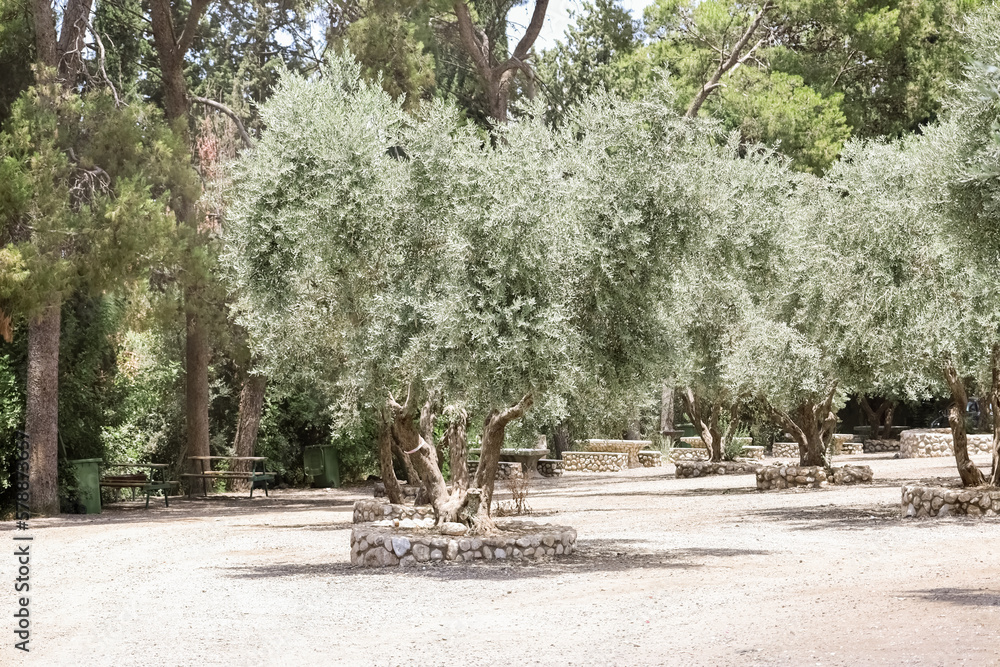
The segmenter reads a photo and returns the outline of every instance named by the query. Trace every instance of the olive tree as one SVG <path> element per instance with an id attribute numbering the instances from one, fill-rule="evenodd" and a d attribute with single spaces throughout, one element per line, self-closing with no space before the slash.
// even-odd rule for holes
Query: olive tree
<path id="1" fill-rule="evenodd" d="M 993 454 L 989 483 L 1000 486 L 1000 313 L 1000 270 L 997 265 L 997 255 L 1000 249 L 1000 80 L 1000 8 L 991 3 L 968 17 L 965 29 L 966 45 L 969 61 L 964 77 L 956 82 L 953 96 L 945 105 L 944 121 L 928 133 L 922 173 L 927 174 L 928 186 L 944 214 L 943 233 L 947 235 L 949 249 L 955 256 L 956 273 L 961 272 L 959 298 L 943 305 L 958 331 L 953 343 L 955 352 L 942 367 L 954 401 L 949 414 L 959 471 L 966 486 L 987 482 L 982 472 L 968 459 L 965 446 L 966 375 L 976 378 L 980 386 L 989 388 L 989 401 L 993 418 Z"/>
<path id="2" fill-rule="evenodd" d="M 511 125 L 495 148 L 446 105 L 429 106 L 420 119 L 409 118 L 379 87 L 361 82 L 355 65 L 337 58 L 318 80 L 287 77 L 261 113 L 267 127 L 256 150 L 239 166 L 229 218 L 226 260 L 240 295 L 240 314 L 261 354 L 277 369 L 319 358 L 329 361 L 317 374 L 328 381 L 338 412 L 348 417 L 360 408 L 377 409 L 384 415 L 379 454 L 390 497 L 395 496 L 390 442 L 423 484 L 440 521 L 455 520 L 467 502 L 466 483 L 479 487 L 487 512 L 506 426 L 538 401 L 539 393 L 566 382 L 573 372 L 574 338 L 567 324 L 566 296 L 575 245 L 573 231 L 555 205 L 563 175 L 552 167 L 553 137 L 539 120 Z M 430 428 L 439 399 L 452 419 L 448 434 L 455 482 L 449 492 L 442 475 Z M 464 479 L 464 440 L 470 411 L 484 413 L 481 462 L 475 482 Z"/>
<path id="3" fill-rule="evenodd" d="M 741 159 L 738 138 L 733 135 L 723 149 L 715 152 L 714 159 L 699 161 L 705 186 L 705 223 L 697 240 L 682 257 L 672 283 L 673 326 L 676 343 L 672 374 L 680 384 L 684 406 L 714 461 L 720 461 L 752 397 L 726 374 L 726 361 L 734 330 L 767 296 L 778 276 L 774 268 L 783 262 L 784 205 L 793 178 L 787 160 L 762 147 L 753 147 Z"/>

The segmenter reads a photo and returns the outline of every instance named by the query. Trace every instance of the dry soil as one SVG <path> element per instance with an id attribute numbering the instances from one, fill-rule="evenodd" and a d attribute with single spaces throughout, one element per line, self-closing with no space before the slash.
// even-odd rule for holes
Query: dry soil
<path id="1" fill-rule="evenodd" d="M 64 516 L 31 522 L 31 653 L 13 650 L 15 595 L 11 583 L 3 585 L 0 664 L 9 665 L 778 665 L 1000 665 L 1000 518 L 900 519 L 900 482 L 955 474 L 952 459 L 898 460 L 886 454 L 843 457 L 841 461 L 871 464 L 877 477 L 874 485 L 757 493 L 752 475 L 675 480 L 672 466 L 601 475 L 573 474 L 534 482 L 528 499 L 537 520 L 576 527 L 579 551 L 570 558 L 527 564 L 429 565 L 407 570 L 369 570 L 349 565 L 349 535 L 353 501 L 371 495 L 371 487 L 272 491 L 270 499 L 231 494 L 154 504 L 118 502 L 97 516 Z M 16 558 L 7 555 L 0 565 L 8 583 L 15 577 Z M 12 553 L 13 525 L 5 524 L 0 538 Z"/>

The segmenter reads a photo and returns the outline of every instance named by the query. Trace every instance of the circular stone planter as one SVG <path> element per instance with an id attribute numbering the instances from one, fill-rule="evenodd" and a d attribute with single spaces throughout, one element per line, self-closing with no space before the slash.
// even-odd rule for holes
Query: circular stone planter
<path id="1" fill-rule="evenodd" d="M 351 564 L 368 567 L 406 567 L 428 562 L 461 562 L 484 563 L 492 561 L 556 558 L 573 554 L 577 533 L 573 528 L 518 521 L 497 522 L 498 533 L 487 536 L 467 536 L 443 534 L 436 529 L 407 529 L 371 524 L 355 524 L 351 534 Z"/>
<path id="2" fill-rule="evenodd" d="M 789 466 L 765 466 L 758 470 L 756 476 L 758 490 L 763 491 L 791 488 L 820 488 L 829 484 L 842 485 L 847 485 L 872 482 L 873 472 L 869 466 L 846 466 L 827 469 L 819 466 Z"/>
<path id="3" fill-rule="evenodd" d="M 728 475 L 754 474 L 761 468 L 763 464 L 754 463 L 725 461 L 721 462 L 697 461 L 682 461 L 675 464 L 675 477 L 680 478 L 694 478 L 712 475 Z"/>
<path id="4" fill-rule="evenodd" d="M 902 486 L 901 513 L 903 517 L 944 517 L 958 515 L 981 516 L 1000 516 L 1000 489 L 993 487 L 979 487 L 971 488 L 909 484 Z"/>
<path id="5" fill-rule="evenodd" d="M 910 429 L 902 432 L 899 442 L 900 458 L 948 457 L 954 455 L 953 437 L 950 429 Z M 969 455 L 982 454 L 990 454 L 992 450 L 992 434 L 976 434 L 967 436 L 968 450 Z"/>

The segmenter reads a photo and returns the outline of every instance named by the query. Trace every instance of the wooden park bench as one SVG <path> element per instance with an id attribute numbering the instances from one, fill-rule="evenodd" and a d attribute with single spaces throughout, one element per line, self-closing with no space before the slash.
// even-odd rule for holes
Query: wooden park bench
<path id="1" fill-rule="evenodd" d="M 106 469 L 116 468 L 129 469 L 135 469 L 144 468 L 149 469 L 149 473 L 143 472 L 129 472 L 111 475 L 106 474 L 100 478 L 100 487 L 105 488 L 122 489 L 127 488 L 131 490 L 133 500 L 137 488 L 147 497 L 145 506 L 148 510 L 149 496 L 158 491 L 162 491 L 166 507 L 169 507 L 169 494 L 172 489 L 180 486 L 178 481 L 169 481 L 165 479 L 166 471 L 170 467 L 166 464 L 112 463 L 102 466 Z"/>
<path id="2" fill-rule="evenodd" d="M 207 480 L 230 479 L 244 479 L 250 481 L 250 495 L 251 499 L 255 488 L 263 488 L 267 497 L 267 482 L 274 482 L 274 473 L 265 472 L 264 467 L 265 457 L 255 457 L 191 456 L 188 460 L 198 462 L 201 470 L 197 473 L 184 473 L 179 476 L 183 478 L 202 480 L 203 495 L 207 496 Z M 221 470 L 211 470 L 211 461 L 251 461 L 251 470 L 247 471 Z M 188 484 L 188 496 L 191 497 L 193 484 Z"/>

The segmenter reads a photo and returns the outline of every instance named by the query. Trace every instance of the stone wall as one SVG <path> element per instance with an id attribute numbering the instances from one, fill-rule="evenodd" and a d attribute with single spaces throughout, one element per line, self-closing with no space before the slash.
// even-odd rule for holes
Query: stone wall
<path id="1" fill-rule="evenodd" d="M 680 461 L 697 461 L 709 459 L 708 450 L 703 447 L 693 447 L 689 448 L 679 447 L 672 447 L 667 454 L 667 459 L 675 464 Z"/>
<path id="2" fill-rule="evenodd" d="M 899 451 L 900 447 L 900 440 L 883 440 L 869 439 L 864 441 L 863 448 L 864 453 L 881 453 L 886 452 Z"/>
<path id="3" fill-rule="evenodd" d="M 1000 489 L 989 487 L 971 488 L 911 485 L 903 485 L 902 490 L 901 510 L 904 517 L 942 517 L 955 515 L 988 516 L 1000 516 Z"/>
<path id="4" fill-rule="evenodd" d="M 799 450 L 799 446 L 797 442 L 774 442 L 772 448 L 772 456 L 775 458 L 792 458 L 798 460 L 800 455 Z"/>
<path id="5" fill-rule="evenodd" d="M 862 443 L 853 441 L 854 436 L 851 434 L 834 434 L 832 442 L 832 451 L 834 455 L 862 453 Z M 775 458 L 783 458 L 800 459 L 799 446 L 797 442 L 774 442 L 772 449 L 772 456 Z"/>
<path id="6" fill-rule="evenodd" d="M 677 478 L 693 478 L 710 475 L 728 475 L 755 474 L 762 466 L 762 464 L 741 462 L 720 462 L 714 463 L 706 461 L 683 461 L 675 463 L 675 474 Z"/>
<path id="7" fill-rule="evenodd" d="M 945 457 L 949 457 L 954 455 L 952 434 L 950 429 L 912 429 L 901 432 L 899 443 L 900 458 Z M 992 435 L 987 434 L 968 435 L 968 451 L 969 455 L 982 454 L 990 454 L 992 450 Z"/>
<path id="8" fill-rule="evenodd" d="M 523 472 L 522 465 L 517 462 L 509 462 L 499 461 L 497 471 L 495 477 L 495 481 L 500 481 L 513 478 L 519 478 L 523 476 Z M 470 477 L 474 477 L 478 468 L 479 461 L 470 459 L 467 463 L 467 467 Z"/>
<path id="9" fill-rule="evenodd" d="M 383 500 L 373 499 L 365 499 L 354 502 L 353 522 L 358 523 L 385 520 L 400 520 L 407 519 L 420 521 L 430 518 L 433 522 L 434 516 L 433 509 L 429 506 L 419 506 L 415 507 L 406 505 L 391 504 Z"/>
<path id="10" fill-rule="evenodd" d="M 476 561 L 536 559 L 569 555 L 574 552 L 577 533 L 573 528 L 513 521 L 504 523 L 498 522 L 499 533 L 488 537 L 452 536 L 417 530 L 404 532 L 391 527 L 360 524 L 353 527 L 351 535 L 351 564 L 369 567 L 410 566 L 431 561 Z"/>
<path id="11" fill-rule="evenodd" d="M 564 471 L 588 472 L 615 472 L 627 469 L 629 457 L 627 453 L 611 452 L 563 452 L 563 467 Z"/>
<path id="12" fill-rule="evenodd" d="M 825 486 L 831 483 L 841 485 L 864 483 L 870 483 L 873 477 L 871 468 L 867 466 L 846 466 L 832 468 L 828 470 L 819 466 L 793 466 L 766 466 L 757 471 L 757 489 L 762 491 L 797 487 L 806 487 L 817 488 Z"/>
<path id="13" fill-rule="evenodd" d="M 693 448 L 699 448 L 697 447 L 705 448 L 705 444 L 700 436 L 695 436 L 691 437 L 683 437 L 679 440 Z M 753 441 L 751 437 L 737 437 L 732 440 L 741 444 L 744 448 L 752 446 Z"/>
<path id="14" fill-rule="evenodd" d="M 662 467 L 662 453 L 656 450 L 645 450 L 638 452 L 638 459 L 640 464 L 644 467 Z"/>
<path id="15" fill-rule="evenodd" d="M 563 464 L 562 460 L 554 459 L 541 459 L 538 461 L 537 468 L 538 472 L 544 477 L 553 477 L 562 475 L 563 471 Z"/>
<path id="16" fill-rule="evenodd" d="M 741 451 L 741 458 L 744 458 L 754 460 L 762 460 L 764 457 L 765 447 L 761 446 L 744 446 Z"/>
<path id="17" fill-rule="evenodd" d="M 641 465 L 637 457 L 639 450 L 652 446 L 652 441 L 646 440 L 622 440 L 600 439 L 590 439 L 583 441 L 582 446 L 583 451 L 594 452 L 620 452 L 628 454 L 628 467 L 638 467 Z"/>
<path id="18" fill-rule="evenodd" d="M 843 443 L 841 449 L 841 454 L 848 455 L 860 454 L 864 452 L 863 442 L 851 440 Z"/>

